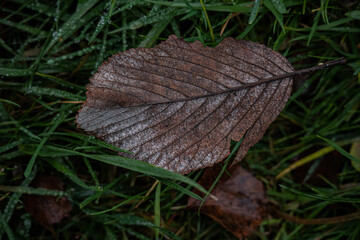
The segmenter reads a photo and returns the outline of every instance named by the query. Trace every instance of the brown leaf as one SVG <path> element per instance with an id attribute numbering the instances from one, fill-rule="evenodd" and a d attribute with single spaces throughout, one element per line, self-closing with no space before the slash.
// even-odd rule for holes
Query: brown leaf
<path id="1" fill-rule="evenodd" d="M 213 219 L 232 232 L 237 238 L 245 237 L 251 234 L 255 227 L 259 226 L 267 215 L 267 201 L 262 183 L 251 174 L 240 166 L 236 166 L 229 170 L 230 176 L 228 174 L 224 173 L 211 193 L 218 199 L 208 197 L 204 204 L 200 209 L 201 212 L 209 216 Z M 206 170 L 199 183 L 208 190 L 221 170 L 220 166 L 215 166 Z M 198 209 L 201 203 L 200 201 L 189 197 L 188 207 L 194 209 Z"/>
<path id="2" fill-rule="evenodd" d="M 66 197 L 62 197 L 58 199 L 57 197 L 51 196 L 30 195 L 24 194 L 22 198 L 26 211 L 30 213 L 34 220 L 40 224 L 44 227 L 51 230 L 54 223 L 59 223 L 64 217 L 68 217 L 70 212 L 72 208 L 71 204 Z M 63 190 L 63 184 L 62 180 L 58 177 L 54 175 L 47 176 L 37 176 L 33 182 L 34 187 L 49 189 Z"/>
<path id="3" fill-rule="evenodd" d="M 221 160 L 229 154 L 230 140 L 243 141 L 233 163 L 239 162 L 245 155 L 249 148 L 260 140 L 268 127 L 284 107 L 290 95 L 293 76 L 346 62 L 344 59 L 327 63 L 320 66 L 294 72 L 289 62 L 280 54 L 260 44 L 231 38 L 227 38 L 215 48 L 204 47 L 199 41 L 188 43 L 171 35 L 168 40 L 152 48 L 137 48 L 115 55 L 98 69 L 98 73 L 93 76 L 87 92 L 87 100 L 77 116 L 78 127 L 82 128 L 107 142 L 134 153 L 123 156 L 135 158 L 183 174 L 201 168 L 208 167 Z"/>
<path id="4" fill-rule="evenodd" d="M 227 38 L 215 48 L 204 47 L 199 41 L 188 43 L 171 35 L 168 40 L 152 48 L 136 48 L 113 56 L 109 61 L 104 63 L 90 81 L 87 94 L 87 101 L 82 107 L 77 117 L 78 126 L 111 144 L 133 152 L 129 157 L 141 160 L 182 174 L 212 165 L 220 161 L 229 154 L 230 139 L 238 141 L 245 136 L 234 162 L 241 161 L 250 147 L 260 140 L 268 127 L 284 107 L 291 93 L 292 77 L 266 83 L 262 80 L 294 71 L 289 62 L 280 54 L 260 44 L 231 38 Z"/>

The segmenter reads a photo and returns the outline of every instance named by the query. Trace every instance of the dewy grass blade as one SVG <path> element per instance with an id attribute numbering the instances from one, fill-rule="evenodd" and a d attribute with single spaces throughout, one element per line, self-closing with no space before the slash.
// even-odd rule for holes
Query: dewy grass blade
<path id="1" fill-rule="evenodd" d="M 191 179 L 187 177 L 177 173 L 169 171 L 159 167 L 156 167 L 145 162 L 133 159 L 116 156 L 93 155 L 86 155 L 87 157 L 106 163 L 131 170 L 149 175 L 163 178 L 167 178 L 180 181 L 192 186 L 204 193 L 208 193 L 202 186 L 195 182 Z"/>
<path id="2" fill-rule="evenodd" d="M 47 133 L 47 135 L 43 137 L 37 148 L 31 158 L 25 170 L 24 175 L 25 177 L 29 177 L 29 175 L 30 175 L 36 159 L 42 147 L 46 142 L 50 136 L 55 130 L 66 118 L 70 113 L 71 112 L 67 109 L 72 105 L 65 106 L 66 107 L 62 107 L 62 111 L 56 115 L 53 121 L 53 125 L 52 126 Z"/>
<path id="3" fill-rule="evenodd" d="M 96 28 L 89 40 L 88 44 L 90 45 L 101 31 L 105 26 L 107 24 L 108 24 L 111 17 L 111 12 L 110 10 L 105 14 L 101 16 Z M 111 9 L 113 9 L 113 4 L 111 3 Z M 108 2 L 109 3 L 110 5 L 110 2 Z M 114 1 L 110 1 L 112 2 Z"/>
<path id="4" fill-rule="evenodd" d="M 279 23 L 283 31 L 285 32 L 285 30 L 283 22 L 283 17 L 277 10 L 274 6 L 272 2 L 269 0 L 264 0 L 264 4 L 266 7 L 267 8 L 272 12 L 276 19 Z"/>
<path id="5" fill-rule="evenodd" d="M 154 209 L 154 224 L 158 227 L 160 227 L 160 214 L 161 216 L 160 209 L 160 205 L 161 187 L 161 183 L 160 181 L 157 185 L 155 194 Z M 155 238 L 158 239 L 159 237 L 159 229 L 157 228 L 154 229 L 155 234 Z"/>
<path id="6" fill-rule="evenodd" d="M 66 193 L 62 191 L 58 190 L 41 188 L 36 188 L 24 186 L 8 186 L 0 185 L 0 191 L 11 192 L 25 194 L 37 195 L 50 196 L 62 197 L 62 196 L 66 195 Z"/>
<path id="7" fill-rule="evenodd" d="M 146 16 L 145 18 L 141 18 L 137 20 L 135 20 L 126 25 L 119 28 L 110 32 L 109 33 L 109 34 L 113 34 L 121 31 L 128 30 L 133 30 L 149 25 L 154 25 L 161 22 L 166 22 L 170 16 L 175 17 L 183 14 L 188 12 L 188 9 L 182 9 L 175 11 L 170 9 L 166 9 L 164 10 L 158 11 L 158 14 L 154 14 Z"/>
<path id="8" fill-rule="evenodd" d="M 7 224 L 11 218 L 16 207 L 18 202 L 20 201 L 21 193 L 14 193 L 9 200 L 4 209 L 2 212 L 3 215 L 2 216 L 4 220 L 5 223 Z M 29 177 L 24 180 L 20 185 L 21 186 L 25 187 L 29 185 L 35 177 L 37 172 L 37 168 L 34 168 L 34 169 Z M 2 228 L 0 228 L 0 239 L 2 238 L 2 234 L 4 233 Z M 1 215 L 1 211 L 0 213 Z"/>
<path id="9" fill-rule="evenodd" d="M 94 200 L 98 198 L 108 190 L 109 190 L 117 184 L 121 178 L 122 177 L 119 177 L 106 186 L 100 191 L 96 192 L 88 197 L 79 204 L 80 208 L 83 208 L 88 204 Z"/>
<path id="10" fill-rule="evenodd" d="M 158 38 L 159 36 L 170 23 L 173 19 L 174 17 L 171 13 L 168 18 L 167 18 L 162 21 L 160 21 L 153 26 L 152 28 L 148 33 L 145 38 L 139 45 L 139 47 L 149 47 L 153 45 Z"/>
<path id="11" fill-rule="evenodd" d="M 121 167 L 137 172 L 143 173 L 147 175 L 158 177 L 171 179 L 180 181 L 198 189 L 200 191 L 204 193 L 208 193 L 202 186 L 195 182 L 191 179 L 177 173 L 169 171 L 159 167 L 156 167 L 145 162 L 133 159 L 116 156 L 92 155 L 85 155 L 89 158 L 103 162 L 109 164 L 116 166 Z"/>
<path id="12" fill-rule="evenodd" d="M 159 177 L 159 181 L 160 181 L 170 187 L 179 191 L 180 192 L 189 196 L 200 201 L 204 200 L 198 195 L 188 189 L 183 187 L 175 182 L 171 181 L 167 179 L 162 178 L 161 180 Z"/>
<path id="13" fill-rule="evenodd" d="M 347 16 L 355 19 L 360 20 L 360 10 L 352 10 L 354 11 L 350 11 L 345 14 Z"/>
<path id="14" fill-rule="evenodd" d="M 95 69 L 97 69 L 103 60 L 104 56 L 104 54 L 106 50 L 108 35 L 108 30 L 109 26 L 107 25 L 106 25 L 104 30 L 103 33 L 102 42 L 99 54 L 98 53 L 97 59 L 95 63 Z"/>
<path id="15" fill-rule="evenodd" d="M 135 215 L 129 214 L 113 214 L 107 218 L 111 218 L 110 222 L 105 222 L 105 224 L 109 224 L 112 222 L 116 222 L 122 225 L 145 226 L 143 227 L 157 228 L 165 235 L 169 236 L 170 238 L 171 239 L 180 240 L 182 239 L 170 231 L 164 228 L 158 227 L 151 222 L 141 217 Z"/>
<path id="16" fill-rule="evenodd" d="M 6 44 L 4 40 L 0 39 L 0 46 L 6 50 L 13 55 L 16 56 L 17 54 L 13 49 Z"/>
<path id="17" fill-rule="evenodd" d="M 261 0 L 254 0 L 253 6 L 251 10 L 250 16 L 248 22 L 250 25 L 254 22 L 259 11 L 259 7 L 260 7 Z"/>
<path id="18" fill-rule="evenodd" d="M 360 140 L 359 142 L 355 142 L 351 145 L 350 152 L 349 151 L 350 155 L 351 155 L 355 157 L 360 159 Z M 354 168 L 355 169 L 359 172 L 360 172 L 360 163 L 354 162 L 356 161 L 351 161 L 352 165 Z"/>
<path id="19" fill-rule="evenodd" d="M 27 87 L 26 89 L 27 93 L 29 93 L 41 96 L 44 95 L 46 95 L 60 98 L 64 98 L 75 101 L 81 101 L 86 100 L 85 97 L 79 96 L 75 94 L 70 93 L 66 91 L 57 89 L 40 87 Z"/>
<path id="20" fill-rule="evenodd" d="M 215 3 L 216 4 L 207 4 L 206 7 L 207 11 L 224 12 L 240 12 L 247 13 L 251 12 L 251 6 L 249 6 L 249 2 L 245 2 L 247 3 L 242 3 L 234 5 L 227 5 Z M 147 2 L 175 8 L 189 8 L 189 6 L 194 9 L 199 10 L 203 9 L 202 8 L 202 4 L 197 2 L 192 3 L 186 2 L 176 2 L 162 1 L 148 0 L 144 0 Z"/>
<path id="21" fill-rule="evenodd" d="M 71 15 L 71 17 L 64 23 L 60 29 L 53 34 L 53 38 L 48 45 L 45 50 L 45 53 L 48 53 L 51 48 L 56 44 L 58 43 L 60 39 L 63 41 L 67 38 L 68 32 L 72 32 L 76 30 L 76 27 L 81 27 L 76 24 L 79 22 L 81 23 L 82 18 L 88 11 L 92 9 L 94 5 L 98 3 L 99 0 L 91 0 L 84 2 L 81 6 L 81 8 L 77 10 L 76 14 Z M 73 27 L 76 26 L 75 28 Z"/>
<path id="22" fill-rule="evenodd" d="M 194 187 L 205 194 L 208 193 L 203 187 L 191 179 L 178 173 L 172 172 L 162 168 L 154 166 L 145 162 L 129 158 L 119 156 L 107 155 L 97 155 L 87 154 L 67 149 L 61 149 L 65 153 L 69 153 L 74 155 L 78 155 L 82 156 L 99 161 L 116 166 L 125 168 L 133 171 L 142 173 L 151 176 L 162 178 L 166 178 L 180 181 Z"/>
<path id="23" fill-rule="evenodd" d="M 8 77 L 12 77 L 27 76 L 31 74 L 32 72 L 32 70 L 30 69 L 18 69 L 4 68 L 0 68 L 0 75 L 2 75 Z"/>
<path id="24" fill-rule="evenodd" d="M 86 143 L 91 143 L 97 146 L 109 149 L 115 151 L 128 153 L 132 153 L 132 152 L 122 149 L 108 143 L 102 141 L 92 136 L 78 134 L 76 133 L 67 133 L 55 132 L 54 135 L 58 135 L 67 136 L 82 140 Z M 53 147 L 61 151 L 63 150 L 61 148 Z M 77 148 L 73 149 L 76 150 L 77 150 Z"/>
<path id="25" fill-rule="evenodd" d="M 337 144 L 334 142 L 321 136 L 317 135 L 317 137 L 323 140 L 336 150 L 344 156 L 349 159 L 356 163 L 360 164 L 360 159 L 357 158 L 346 151 Z"/>
<path id="26" fill-rule="evenodd" d="M 16 28 L 22 31 L 28 32 L 28 33 L 40 36 L 45 36 L 46 34 L 46 32 L 30 26 L 22 24 L 11 22 L 13 21 L 2 19 L 4 18 L 0 18 L 0 24 L 2 24 L 11 27 Z"/>
<path id="27" fill-rule="evenodd" d="M 16 240 L 15 236 L 12 230 L 6 221 L 4 220 L 3 215 L 0 211 L 0 224 L 1 228 L 5 231 L 7 235 L 10 240 Z"/>
<path id="28" fill-rule="evenodd" d="M 85 157 L 83 157 L 83 160 L 94 182 L 97 187 L 100 187 L 100 183 L 96 174 L 91 164 L 87 158 Z"/>
<path id="29" fill-rule="evenodd" d="M 56 147 L 55 147 L 51 145 L 44 144 L 40 151 L 39 150 L 38 156 L 43 157 L 49 158 L 64 157 L 70 156 L 75 154 L 70 154 L 62 151 L 62 148 Z M 22 144 L 17 148 L 24 154 L 33 155 L 33 154 L 36 150 L 38 146 L 38 144 Z"/>
<path id="30" fill-rule="evenodd" d="M 15 119 L 10 115 L 6 114 L 7 118 L 9 118 L 10 119 L 12 124 L 16 125 L 17 128 L 28 136 L 38 141 L 41 141 L 41 138 L 33 133 L 25 127 L 22 125 Z M 5 113 L 2 102 L 0 100 L 0 109 L 4 111 Z M 1 111 L 0 114 L 1 116 Z"/>
<path id="31" fill-rule="evenodd" d="M 70 169 L 65 165 L 64 164 L 59 162 L 54 159 L 48 159 L 47 162 L 53 167 L 60 172 L 61 172 L 76 184 L 82 188 L 94 191 L 100 191 L 101 189 L 100 187 L 96 186 L 89 186 L 82 180 Z"/>
<path id="32" fill-rule="evenodd" d="M 13 148 L 18 146 L 23 143 L 23 140 L 17 140 L 19 141 L 15 141 L 6 145 L 0 147 L 0 154 L 9 150 Z"/>
<path id="33" fill-rule="evenodd" d="M 136 195 L 129 198 L 125 200 L 119 204 L 116 205 L 109 209 L 107 209 L 102 211 L 94 212 L 89 213 L 89 215 L 98 215 L 113 211 L 115 210 L 121 206 L 137 198 L 141 198 L 139 197 L 144 193 L 140 193 Z"/>
<path id="34" fill-rule="evenodd" d="M 76 84 L 69 81 L 66 81 L 61 78 L 57 77 L 47 74 L 36 72 L 35 75 L 39 76 L 52 81 L 63 86 L 68 87 L 74 89 L 85 90 L 86 88 L 82 86 Z M 87 53 L 86 51 L 85 53 Z"/>
<path id="35" fill-rule="evenodd" d="M 16 122 L 14 118 L 14 122 L 19 129 L 21 131 L 30 137 L 39 141 L 42 139 L 36 135 L 26 128 L 18 123 L 17 120 Z"/>
<path id="36" fill-rule="evenodd" d="M 314 34 L 318 24 L 319 18 L 320 20 L 321 11 L 322 10 L 318 11 L 315 17 L 313 25 L 311 28 L 311 30 L 308 38 L 307 45 L 308 47 Z"/>
<path id="37" fill-rule="evenodd" d="M 278 12 L 282 14 L 287 12 L 286 8 L 284 4 L 283 0 L 271 0 L 271 1 Z"/>
<path id="38" fill-rule="evenodd" d="M 283 185 L 279 184 L 280 187 L 292 192 L 296 194 L 310 198 L 326 201 L 331 202 L 354 203 L 360 203 L 360 198 L 350 198 L 332 197 L 321 195 L 316 195 L 307 193 L 293 189 Z"/>

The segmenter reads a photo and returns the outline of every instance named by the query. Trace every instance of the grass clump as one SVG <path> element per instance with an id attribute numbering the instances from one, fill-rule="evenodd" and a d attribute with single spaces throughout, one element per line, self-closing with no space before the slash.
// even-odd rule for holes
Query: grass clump
<path id="1" fill-rule="evenodd" d="M 4 2 L 1 7 L 0 32 L 0 174 L 0 237 L 17 238 L 58 237 L 62 239 L 116 239 L 154 239 L 235 239 L 229 232 L 207 217 L 185 209 L 188 196 L 201 198 L 190 191 L 192 187 L 205 191 L 195 183 L 203 171 L 195 172 L 185 177 L 140 162 L 118 157 L 114 147 L 86 135 L 77 128 L 74 122 L 75 116 L 85 98 L 86 84 L 99 65 L 113 54 L 135 47 L 150 47 L 174 33 L 188 41 L 198 40 L 209 46 L 214 46 L 229 36 L 262 43 L 286 56 L 295 68 L 308 67 L 328 60 L 345 57 L 349 63 L 306 76 L 307 80 L 298 79 L 286 108 L 271 126 L 262 141 L 251 149 L 242 164 L 253 171 L 266 185 L 268 196 L 281 211 L 302 219 L 329 218 L 359 211 L 360 175 L 352 162 L 357 160 L 348 156 L 360 141 L 360 52 L 360 12 L 359 1 L 298 1 L 286 0 L 240 1 L 160 1 L 154 0 L 136 1 L 101 1 L 97 0 L 63 1 L 12 0 Z M 309 225 L 289 222 L 281 218 L 273 218 L 264 222 L 254 235 L 254 239 L 357 239 L 360 233 L 359 220 L 346 221 L 338 224 Z M 52 231 L 43 228 L 25 211 L 21 196 L 25 193 L 56 196 L 66 195 L 73 205 L 71 216 L 55 226 Z M 42 192 L 30 185 L 35 176 L 50 173 L 58 175 L 64 182 L 64 190 Z M 327 149 L 312 158 L 308 165 L 276 178 L 296 160 L 302 160 L 323 149 Z"/>

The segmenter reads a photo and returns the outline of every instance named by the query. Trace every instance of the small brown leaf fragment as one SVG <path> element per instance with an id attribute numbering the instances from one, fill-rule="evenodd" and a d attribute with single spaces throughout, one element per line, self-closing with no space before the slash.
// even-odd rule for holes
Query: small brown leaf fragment
<path id="1" fill-rule="evenodd" d="M 258 227 L 267 215 L 267 201 L 264 188 L 261 181 L 252 176 L 248 171 L 237 165 L 229 170 L 230 176 L 225 172 L 215 187 L 211 194 L 215 196 L 218 200 L 208 197 L 204 204 L 199 210 L 213 219 L 232 232 L 236 237 L 240 238 L 248 236 L 253 232 L 254 228 Z M 221 170 L 217 165 L 206 170 L 199 183 L 208 190 Z M 198 209 L 201 203 L 200 201 L 189 197 L 188 207 L 192 209 Z"/>
<path id="2" fill-rule="evenodd" d="M 200 168 L 211 166 L 225 158 L 230 152 L 229 148 L 231 140 L 243 140 L 234 162 L 239 162 L 245 155 L 249 148 L 260 140 L 268 127 L 284 107 L 291 93 L 292 76 L 278 77 L 295 71 L 287 59 L 280 54 L 260 44 L 226 37 L 216 48 L 205 47 L 198 41 L 188 43 L 171 35 L 168 40 L 152 48 L 136 48 L 112 56 L 109 61 L 102 64 L 95 75 L 91 79 L 87 94 L 87 101 L 77 115 L 77 126 L 111 144 L 134 153 L 125 156 L 144 161 L 169 170 L 184 174 Z"/>
<path id="3" fill-rule="evenodd" d="M 68 217 L 70 212 L 72 208 L 71 204 L 66 197 L 56 198 L 58 197 L 50 196 L 33 195 L 23 194 L 22 199 L 23 203 L 26 210 L 34 219 L 37 222 L 47 229 L 52 230 L 53 223 L 59 223 L 64 217 Z M 38 176 L 34 179 L 33 183 L 34 187 L 48 189 L 63 190 L 63 184 L 62 180 L 58 177 L 54 175 L 50 175 L 46 176 Z"/>

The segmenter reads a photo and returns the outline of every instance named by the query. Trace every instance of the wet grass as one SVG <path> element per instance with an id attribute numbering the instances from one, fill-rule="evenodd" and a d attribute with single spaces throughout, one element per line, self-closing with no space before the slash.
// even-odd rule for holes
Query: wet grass
<path id="1" fill-rule="evenodd" d="M 287 106 L 268 130 L 263 139 L 251 149 L 241 164 L 252 171 L 266 186 L 268 197 L 280 211 L 302 219 L 329 218 L 359 211 L 360 191 L 359 156 L 353 157 L 360 141 L 360 8 L 359 1 L 271 1 L 158 1 L 154 0 L 136 1 L 26 1 L 14 0 L 1 3 L 0 36 L 0 194 L 0 237 L 12 239 L 21 238 L 51 238 L 56 235 L 60 239 L 154 239 L 235 239 L 231 233 L 209 218 L 185 208 L 189 196 L 201 198 L 190 191 L 193 187 L 204 190 L 195 183 L 203 171 L 193 172 L 185 177 L 132 160 L 118 157 L 114 147 L 86 135 L 74 123 L 75 116 L 85 98 L 86 86 L 90 77 L 101 63 L 113 54 L 135 47 L 151 47 L 174 33 L 188 41 L 198 40 L 209 46 L 214 46 L 229 36 L 262 43 L 286 56 L 296 69 L 312 66 L 325 61 L 345 57 L 347 64 L 311 74 L 297 80 Z M 334 224 L 311 225 L 306 222 L 294 223 L 276 216 L 264 222 L 251 239 L 357 239 L 360 233 L 359 220 L 352 219 Z M 72 215 L 54 226 L 53 233 L 39 225 L 25 210 L 20 196 L 25 193 L 56 196 L 66 195 L 73 205 Z M 60 191 L 41 190 L 30 187 L 35 175 L 57 174 L 64 182 L 64 189 Z M 292 165 L 298 159 L 298 165 Z"/>

